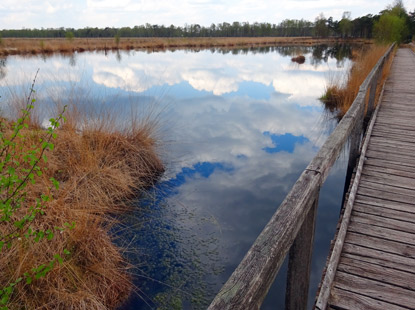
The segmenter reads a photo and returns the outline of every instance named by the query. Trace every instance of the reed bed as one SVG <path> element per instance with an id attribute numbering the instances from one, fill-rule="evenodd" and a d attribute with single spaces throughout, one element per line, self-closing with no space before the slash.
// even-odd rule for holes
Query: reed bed
<path id="1" fill-rule="evenodd" d="M 339 120 L 344 116 L 352 104 L 358 93 L 361 85 L 378 61 L 385 53 L 389 46 L 385 45 L 370 45 L 354 51 L 353 59 L 353 63 L 349 71 L 343 76 L 339 76 L 334 79 L 330 80 L 323 96 L 320 98 L 328 109 L 333 112 L 337 112 L 336 116 Z M 377 96 L 379 96 L 380 91 L 380 87 L 386 79 L 388 75 L 393 57 L 390 57 L 389 61 L 384 67 L 381 79 L 377 89 Z"/>
<path id="2" fill-rule="evenodd" d="M 0 47 L 0 56 L 15 55 L 15 54 L 26 55 L 46 54 L 55 53 L 67 53 L 102 50 L 172 50 L 182 48 L 199 48 L 222 47 L 228 48 L 282 45 L 311 45 L 327 43 L 345 42 L 360 43 L 368 43 L 371 41 L 364 39 L 319 38 L 305 37 L 206 37 L 201 38 L 120 38 L 119 41 L 114 38 L 75 38 L 71 40 L 63 39 L 41 38 L 3 38 Z"/>
<path id="3" fill-rule="evenodd" d="M 29 184 L 26 190 L 26 199 L 19 212 L 24 214 L 36 198 L 47 192 L 54 196 L 45 209 L 45 213 L 37 217 L 31 224 L 34 230 L 45 230 L 57 227 L 64 227 L 66 223 L 76 223 L 73 228 L 55 234 L 51 241 L 34 242 L 24 238 L 15 241 L 9 249 L 4 247 L 0 254 L 0 288 L 6 287 L 13 281 L 32 268 L 51 261 L 56 253 L 66 257 L 61 264 L 57 264 L 49 273 L 29 284 L 23 281 L 16 285 L 8 305 L 9 309 L 89 309 L 117 309 L 134 289 L 129 271 L 130 267 L 122 255 L 123 250 L 115 246 L 110 231 L 116 221 L 116 215 L 133 210 L 131 199 L 136 199 L 139 192 L 152 185 L 164 170 L 157 153 L 152 122 L 131 124 L 128 130 L 117 130 L 104 124 L 83 125 L 80 131 L 76 116 L 80 113 L 73 113 L 69 106 L 68 121 L 57 132 L 57 137 L 54 141 L 55 148 L 46 154 L 48 161 L 41 163 L 43 172 L 35 184 Z M 36 143 L 44 132 L 36 122 L 22 131 L 19 143 L 25 149 Z M 5 235 L 15 228 L 7 222 L 0 222 L 0 234 Z M 60 182 L 59 190 L 51 190 L 49 180 L 52 176 Z M 10 126 L 4 126 L 2 134 L 9 134 Z M 67 250 L 69 255 L 62 254 Z"/>

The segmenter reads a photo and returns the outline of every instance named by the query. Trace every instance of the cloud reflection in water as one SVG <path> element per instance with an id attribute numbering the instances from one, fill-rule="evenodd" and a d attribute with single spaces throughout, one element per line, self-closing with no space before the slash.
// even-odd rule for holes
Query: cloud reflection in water
<path id="1" fill-rule="evenodd" d="M 219 263 L 225 270 L 221 275 L 211 275 L 207 269 L 203 278 L 213 281 L 213 288 L 217 291 L 237 265 L 284 198 L 302 171 L 313 157 L 328 135 L 333 124 L 324 120 L 324 111 L 317 99 L 323 92 L 329 74 L 344 70 L 335 58 L 328 58 L 327 62 L 311 63 L 311 54 L 306 54 L 306 63 L 300 66 L 291 64 L 291 57 L 274 52 L 261 54 L 248 52 L 244 54 L 177 51 L 161 53 L 130 52 L 122 54 L 118 62 L 115 54 L 88 53 L 76 55 L 76 67 L 69 67 L 58 55 L 44 61 L 37 58 L 24 59 L 25 72 L 41 66 L 42 78 L 37 85 L 47 87 L 49 83 L 45 77 L 50 73 L 63 89 L 69 83 L 76 81 L 90 85 L 92 93 L 106 92 L 117 95 L 118 100 L 112 104 L 121 106 L 131 98 L 147 98 L 162 96 L 155 101 L 168 102 L 168 109 L 164 110 L 161 119 L 173 123 L 163 139 L 170 142 L 164 146 L 168 168 L 163 181 L 170 184 L 170 190 L 164 190 L 162 200 L 167 207 L 163 212 L 181 213 L 180 209 L 193 214 L 192 220 L 181 217 L 171 217 L 170 221 L 178 227 L 188 227 L 180 238 L 188 244 L 175 244 L 175 251 L 181 247 L 191 247 L 195 218 L 211 218 L 214 225 L 199 232 L 201 238 L 207 229 L 216 234 Z M 338 190 L 342 190 L 343 174 L 342 169 L 334 169 L 328 187 L 330 192 L 322 191 L 319 218 L 327 222 L 317 228 L 316 243 L 318 262 L 313 264 L 313 278 L 315 282 L 321 269 L 331 236 L 326 235 L 334 231 L 339 203 Z M 8 58 L 7 67 L 8 80 L 18 79 L 22 58 Z M 281 307 L 283 290 L 279 289 L 275 297 L 267 300 L 264 309 Z M 68 74 L 60 74 L 64 67 Z M 126 115 L 120 114 L 120 122 Z"/>

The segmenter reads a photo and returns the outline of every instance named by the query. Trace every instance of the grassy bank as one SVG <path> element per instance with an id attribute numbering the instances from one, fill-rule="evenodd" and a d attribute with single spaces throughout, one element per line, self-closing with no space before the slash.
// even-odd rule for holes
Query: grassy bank
<path id="1" fill-rule="evenodd" d="M 239 38 L 235 37 L 227 38 L 75 38 L 70 40 L 66 39 L 56 39 L 42 38 L 36 39 L 14 38 L 3 38 L 0 47 L 0 55 L 4 56 L 17 54 L 26 55 L 31 54 L 66 53 L 90 51 L 101 50 L 115 50 L 119 49 L 124 50 L 172 50 L 182 48 L 197 48 L 226 47 L 230 48 L 280 45 L 313 45 L 327 43 L 340 43 L 344 42 L 359 43 L 368 43 L 371 41 L 364 39 L 317 38 L 305 37 L 243 37 Z"/>
<path id="2" fill-rule="evenodd" d="M 349 71 L 343 76 L 338 76 L 328 82 L 324 95 L 320 98 L 323 102 L 328 110 L 335 112 L 338 119 L 342 118 L 352 104 L 359 91 L 361 85 L 378 61 L 384 54 L 390 45 L 370 45 L 354 51 L 353 63 Z M 390 57 L 389 61 L 384 67 L 382 74 L 382 78 L 378 86 L 377 91 L 377 97 L 379 94 L 381 89 L 379 85 L 382 85 L 388 75 L 393 57 Z"/>
<path id="3" fill-rule="evenodd" d="M 20 178 L 25 174 L 33 159 L 39 156 L 38 169 L 32 170 L 43 172 L 31 177 L 34 182 L 27 182 L 18 205 L 14 206 L 11 217 L 8 221 L 3 207 L 0 211 L 0 239 L 7 239 L 7 244 L 2 247 L 0 255 L 0 298 L 6 296 L 4 288 L 11 288 L 8 301 L 0 304 L 0 310 L 5 305 L 10 309 L 114 309 L 121 304 L 133 289 L 128 263 L 123 258 L 122 251 L 113 244 L 110 229 L 116 222 L 115 215 L 132 210 L 131 199 L 136 198 L 139 192 L 152 185 L 163 171 L 163 166 L 159 159 L 153 135 L 155 129 L 151 122 L 131 124 L 127 130 L 117 130 L 104 123 L 83 124 L 80 132 L 79 115 L 70 105 L 65 113 L 67 121 L 54 132 L 57 136 L 53 141 L 53 146 L 45 150 L 45 161 L 39 152 L 31 151 L 48 132 L 40 127 L 29 116 L 25 121 L 27 128 L 23 126 L 13 141 L 17 147 L 1 153 L 3 165 L 6 161 L 11 169 L 2 169 L 1 177 L 5 179 L 12 171 Z M 3 141 L 9 141 L 13 135 L 13 120 L 2 119 L 1 136 Z M 43 200 L 40 211 L 21 228 L 16 223 L 27 214 L 33 214 L 32 209 L 39 197 Z M 1 194 L 3 205 L 14 185 L 6 185 Z M 50 186 L 51 178 L 60 184 L 58 189 Z M 8 153 L 13 155 L 13 161 L 7 161 Z M 34 154 L 29 163 L 26 154 Z M 16 115 L 15 119 L 22 119 L 22 115 Z M 26 105 L 32 105 L 31 99 Z"/>

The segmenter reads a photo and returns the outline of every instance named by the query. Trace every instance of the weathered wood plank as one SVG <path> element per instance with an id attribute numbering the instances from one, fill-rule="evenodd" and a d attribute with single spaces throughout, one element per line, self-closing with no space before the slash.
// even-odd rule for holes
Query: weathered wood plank
<path id="1" fill-rule="evenodd" d="M 409 203 L 400 202 L 389 200 L 385 200 L 381 198 L 362 195 L 358 194 L 356 197 L 356 203 L 359 203 L 371 205 L 380 207 L 387 208 L 394 210 L 397 210 L 410 213 L 415 213 L 415 205 L 413 202 Z"/>
<path id="2" fill-rule="evenodd" d="M 391 169 L 399 171 L 406 171 L 414 173 L 415 171 L 415 166 L 398 164 L 396 163 L 385 160 L 373 158 L 366 158 L 365 162 L 365 166 L 367 167 L 371 166 L 372 167 L 383 167 L 387 169 Z"/>
<path id="3" fill-rule="evenodd" d="M 373 280 L 389 284 L 406 289 L 414 291 L 415 289 L 415 281 L 413 281 L 414 275 L 413 273 L 409 273 L 402 271 L 393 269 L 383 266 L 379 266 L 375 264 L 372 264 L 358 260 L 345 257 L 342 257 L 339 265 L 338 270 L 346 273 Z"/>
<path id="4" fill-rule="evenodd" d="M 365 171 L 372 172 L 376 172 L 381 173 L 410 178 L 415 178 L 415 171 L 407 171 L 410 169 L 405 169 L 403 168 L 397 169 L 385 167 L 377 166 L 366 164 L 365 167 Z M 384 183 L 388 185 L 388 182 Z"/>
<path id="5" fill-rule="evenodd" d="M 394 261 L 402 265 L 402 267 L 408 266 L 412 266 L 412 271 L 415 257 L 415 247 L 394 241 L 385 240 L 369 236 L 364 238 L 360 234 L 351 232 L 346 238 L 344 246 L 343 253 L 347 253 L 365 257 L 372 257 L 393 262 Z"/>
<path id="6" fill-rule="evenodd" d="M 413 197 L 411 197 L 404 195 L 393 193 L 386 193 L 382 191 L 364 187 L 362 187 L 364 186 L 360 187 L 358 191 L 358 195 L 373 198 L 378 198 L 382 199 L 387 202 L 398 202 L 406 204 L 414 205 L 414 201 Z"/>
<path id="7" fill-rule="evenodd" d="M 406 272 L 411 273 L 415 276 L 414 264 L 414 260 L 394 254 L 389 253 L 359 246 L 353 244 L 345 243 L 343 252 L 341 257 L 347 257 L 356 260 L 358 260 L 383 267 L 385 267 Z"/>
<path id="8" fill-rule="evenodd" d="M 369 224 L 363 223 L 358 219 L 352 218 L 352 219 L 349 225 L 349 232 L 353 232 L 365 235 L 367 236 L 364 238 L 373 237 L 380 238 L 385 240 L 394 241 L 398 241 L 401 243 L 413 246 L 415 246 L 415 235 L 411 233 L 404 232 L 382 227 L 374 226 Z"/>
<path id="9" fill-rule="evenodd" d="M 403 232 L 413 234 L 412 238 L 415 238 L 415 224 L 410 222 L 397 220 L 396 219 L 386 218 L 376 215 L 363 213 L 353 210 L 352 216 L 353 222 L 358 223 L 366 224 L 375 227 L 385 228 L 393 230 L 397 232 Z"/>
<path id="10" fill-rule="evenodd" d="M 358 212 L 363 213 L 381 216 L 381 217 L 385 218 L 389 219 L 387 218 L 398 220 L 406 222 L 410 222 L 415 224 L 415 211 L 412 213 L 400 211 L 393 209 L 386 208 L 360 203 L 356 201 L 355 202 L 353 210 Z"/>
<path id="11" fill-rule="evenodd" d="M 380 180 L 380 182 L 384 181 L 385 182 L 389 182 L 389 184 L 395 184 L 396 187 L 400 187 L 415 190 L 415 179 L 403 176 L 389 174 L 376 171 L 368 169 L 365 167 L 362 172 L 362 175 L 368 176 L 368 180 Z M 387 177 L 387 180 L 385 180 L 385 177 Z"/>
<path id="12" fill-rule="evenodd" d="M 395 134 L 409 136 L 414 137 L 415 135 L 415 130 L 406 129 L 396 128 L 391 128 L 386 126 L 378 125 L 379 126 L 375 126 L 374 131 L 378 133 L 385 133 L 387 132 Z M 412 121 L 415 117 L 415 112 L 412 118 L 411 116 Z"/>
<path id="13" fill-rule="evenodd" d="M 388 284 L 363 278 L 353 275 L 352 275 L 339 271 L 337 274 L 336 281 L 334 284 L 335 287 L 376 299 L 384 302 L 388 302 L 395 301 L 395 303 L 407 308 L 412 309 L 415 303 L 415 292 L 411 290 L 405 289 Z"/>
<path id="14" fill-rule="evenodd" d="M 410 156 L 405 156 L 397 155 L 392 153 L 372 151 L 373 150 L 368 150 L 367 155 L 365 155 L 369 158 L 373 158 L 387 160 L 404 164 L 415 166 L 415 158 L 411 158 Z"/>
<path id="15" fill-rule="evenodd" d="M 413 138 L 409 136 L 400 135 L 398 134 L 389 133 L 381 132 L 383 133 L 374 132 L 372 136 L 375 137 L 381 137 L 385 139 L 389 139 L 394 141 L 398 141 L 405 142 L 411 144 L 415 143 L 414 142 Z"/>
<path id="16" fill-rule="evenodd" d="M 340 288 L 334 287 L 332 290 L 330 300 L 331 304 L 329 309 L 333 309 L 340 310 L 338 309 L 347 310 L 386 310 L 384 309 L 393 310 L 407 310 L 407 308 L 399 306 L 382 301 L 365 296 L 357 293 L 344 290 Z"/>
<path id="17" fill-rule="evenodd" d="M 378 141 L 380 142 L 375 142 L 371 143 L 371 147 L 369 148 L 373 151 L 380 152 L 386 152 L 394 154 L 399 155 L 403 153 L 410 153 L 415 152 L 415 144 L 408 145 L 408 144 L 405 145 L 397 143 L 390 143 L 386 144 L 386 142 Z M 415 140 L 415 135 L 414 138 Z"/>
<path id="18" fill-rule="evenodd" d="M 371 189 L 380 191 L 385 192 L 398 194 L 403 195 L 410 197 L 414 200 L 415 200 L 415 191 L 406 188 L 400 187 L 397 186 L 397 185 L 390 181 L 386 179 L 378 178 L 370 178 L 368 177 L 361 181 L 360 187 L 363 188 Z"/>

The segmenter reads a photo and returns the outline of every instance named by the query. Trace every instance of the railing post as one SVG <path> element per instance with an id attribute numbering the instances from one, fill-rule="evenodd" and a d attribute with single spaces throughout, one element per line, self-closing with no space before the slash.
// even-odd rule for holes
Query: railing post
<path id="1" fill-rule="evenodd" d="M 343 206 L 346 196 L 347 191 L 348 193 L 348 187 L 350 183 L 353 173 L 354 167 L 356 166 L 356 162 L 359 157 L 361 140 L 362 138 L 364 115 L 364 99 L 366 96 L 366 92 L 360 91 L 356 98 L 360 97 L 360 101 L 362 102 L 361 106 L 360 111 L 357 115 L 357 119 L 355 125 L 350 134 L 349 139 L 349 153 L 348 164 L 347 168 L 344 188 L 342 202 Z"/>
<path id="2" fill-rule="evenodd" d="M 382 57 L 382 61 L 370 85 L 370 90 L 368 104 L 366 116 L 367 119 L 370 119 L 375 107 L 376 92 L 379 81 L 382 77 L 383 69 L 386 59 Z"/>
<path id="3" fill-rule="evenodd" d="M 287 281 L 285 304 L 285 310 L 306 310 L 307 308 L 308 295 L 310 279 L 311 262 L 313 247 L 316 215 L 318 206 L 319 188 L 316 191 L 313 204 L 308 214 L 305 219 L 301 228 L 290 250 L 289 255 Z"/>

